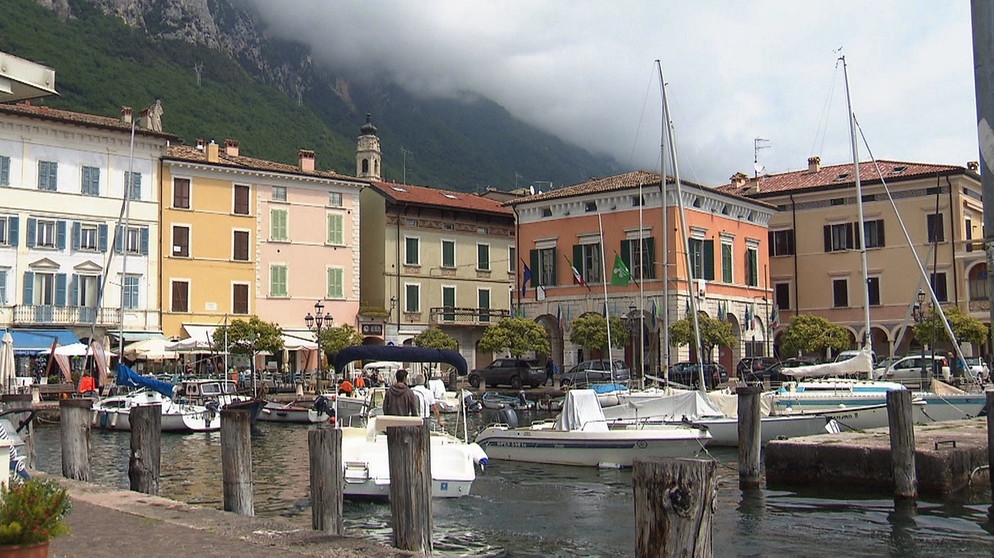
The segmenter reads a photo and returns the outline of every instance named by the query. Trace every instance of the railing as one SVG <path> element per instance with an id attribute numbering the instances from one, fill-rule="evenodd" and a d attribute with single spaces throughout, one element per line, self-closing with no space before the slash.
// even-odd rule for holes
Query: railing
<path id="1" fill-rule="evenodd" d="M 113 308 L 78 307 L 43 305 L 16 305 L 13 312 L 13 323 L 20 325 L 88 325 L 94 323 L 99 326 L 106 326 L 117 325 L 121 323 L 121 314 L 119 309 Z"/>
<path id="2" fill-rule="evenodd" d="M 438 325 L 472 325 L 487 326 L 502 319 L 510 316 L 510 311 L 505 309 L 479 308 L 435 307 L 430 309 L 430 315 L 429 320 L 431 324 Z"/>

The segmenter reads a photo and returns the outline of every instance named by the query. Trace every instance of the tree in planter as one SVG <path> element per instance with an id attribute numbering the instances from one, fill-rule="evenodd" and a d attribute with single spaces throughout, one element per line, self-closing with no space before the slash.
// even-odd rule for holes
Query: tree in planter
<path id="1" fill-rule="evenodd" d="M 716 346 L 731 348 L 736 346 L 737 341 L 732 331 L 732 327 L 729 322 L 717 320 L 703 313 L 698 313 L 698 322 L 700 333 L 701 350 L 703 354 L 700 360 L 704 362 L 713 362 L 712 353 Z M 694 333 L 694 326 L 692 318 L 685 318 L 670 324 L 669 332 L 670 342 L 673 347 L 696 344 L 696 337 Z"/>
<path id="2" fill-rule="evenodd" d="M 71 510 L 71 501 L 65 488 L 53 479 L 33 478 L 25 480 L 16 475 L 11 475 L 7 486 L 0 489 L 0 547 L 24 547 L 30 545 L 43 545 L 47 556 L 47 545 L 52 538 L 68 533 L 69 529 L 64 520 Z"/>
<path id="3" fill-rule="evenodd" d="M 261 320 L 257 316 L 253 316 L 248 320 L 236 319 L 226 326 L 215 329 L 212 339 L 214 347 L 222 351 L 232 354 L 241 354 L 249 356 L 251 378 L 256 381 L 255 358 L 260 352 L 279 353 L 283 348 L 283 334 L 282 329 L 279 325 Z"/>
<path id="4" fill-rule="evenodd" d="M 479 343 L 480 350 L 494 352 L 506 349 L 511 356 L 519 358 L 525 353 L 531 351 L 540 354 L 548 354 L 551 350 L 548 334 L 544 328 L 535 321 L 525 318 L 503 318 L 498 322 L 487 327 Z"/>
<path id="5" fill-rule="evenodd" d="M 328 327 L 322 330 L 318 342 L 319 348 L 323 354 L 330 354 L 329 363 L 329 367 L 333 366 L 334 356 L 343 349 L 348 347 L 361 345 L 363 340 L 362 335 L 352 326 L 348 324 L 344 324 L 334 327 Z"/>
<path id="6" fill-rule="evenodd" d="M 589 313 L 581 316 L 571 323 L 570 341 L 574 344 L 588 350 L 598 350 L 606 352 L 608 348 L 608 322 L 601 314 Z M 627 342 L 627 329 L 624 321 L 619 316 L 612 316 L 610 320 L 611 344 L 612 348 L 623 348 Z"/>
<path id="7" fill-rule="evenodd" d="M 830 349 L 834 352 L 840 352 L 848 348 L 850 344 L 850 338 L 846 329 L 819 316 L 807 314 L 802 314 L 792 318 L 789 324 L 780 335 L 781 355 L 787 355 L 813 353 L 824 353 L 825 349 Z"/>

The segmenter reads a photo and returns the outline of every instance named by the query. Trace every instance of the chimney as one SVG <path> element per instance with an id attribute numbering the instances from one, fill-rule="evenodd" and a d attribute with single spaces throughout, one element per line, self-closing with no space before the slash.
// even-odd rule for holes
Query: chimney
<path id="1" fill-rule="evenodd" d="M 138 123 L 138 127 L 145 129 L 149 129 L 150 125 L 150 112 L 148 108 L 142 110 L 140 114 L 140 118 Z"/>
<path id="2" fill-rule="evenodd" d="M 966 166 L 968 170 L 975 172 L 979 171 L 979 162 L 977 161 L 969 161 Z"/>
<path id="3" fill-rule="evenodd" d="M 816 156 L 808 157 L 808 171 L 811 173 L 816 173 L 820 171 L 820 157 Z"/>
<path id="4" fill-rule="evenodd" d="M 207 146 L 207 163 L 219 163 L 219 146 L 212 140 Z"/>
<path id="5" fill-rule="evenodd" d="M 313 172 L 315 169 L 315 152 L 311 150 L 299 149 L 299 164 L 301 171 L 308 172 Z"/>
<path id="6" fill-rule="evenodd" d="M 196 141 L 196 149 L 199 151 L 203 152 L 205 149 L 206 143 L 204 139 L 200 138 L 199 137 Z"/>
<path id="7" fill-rule="evenodd" d="M 754 193 L 760 193 L 760 184 L 761 178 L 757 176 L 757 177 L 749 177 L 750 183 L 750 190 Z"/>
<path id="8" fill-rule="evenodd" d="M 226 155 L 231 156 L 239 156 L 239 142 L 235 140 L 226 139 L 224 143 L 224 147 Z"/>
<path id="9" fill-rule="evenodd" d="M 121 119 L 124 123 L 131 124 L 133 117 L 133 111 L 131 107 L 123 106 L 121 109 Z"/>
<path id="10" fill-rule="evenodd" d="M 733 184 L 736 188 L 740 188 L 745 185 L 747 176 L 743 172 L 739 172 L 730 177 L 731 184 Z"/>

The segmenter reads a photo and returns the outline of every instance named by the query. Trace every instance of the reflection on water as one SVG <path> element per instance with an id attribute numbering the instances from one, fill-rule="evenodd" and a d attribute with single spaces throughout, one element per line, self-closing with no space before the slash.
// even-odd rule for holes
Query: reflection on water
<path id="1" fill-rule="evenodd" d="M 886 495 L 802 493 L 764 490 L 739 491 L 734 450 L 720 449 L 710 454 L 719 461 L 719 493 L 713 531 L 715 556 L 974 556 L 994 554 L 994 523 L 988 514 L 989 494 L 982 491 L 945 504 L 920 503 L 915 510 L 898 510 Z M 493 462 L 473 485 L 470 497 L 433 500 L 434 548 L 438 554 L 476 556 L 632 556 L 635 550 L 631 471 L 504 462 Z M 310 515 L 306 426 L 260 423 L 253 434 L 253 463 L 255 510 L 258 516 L 283 516 L 305 528 L 310 528 Z M 161 496 L 220 509 L 222 505 L 219 432 L 162 436 Z M 91 474 L 95 482 L 127 489 L 129 433 L 92 431 L 91 438 Z M 392 540 L 389 505 L 365 502 L 345 502 L 345 528 L 387 544 Z M 55 474 L 61 474 L 59 426 L 46 426 L 36 430 L 36 468 Z M 470 433 L 480 426 L 471 420 Z"/>

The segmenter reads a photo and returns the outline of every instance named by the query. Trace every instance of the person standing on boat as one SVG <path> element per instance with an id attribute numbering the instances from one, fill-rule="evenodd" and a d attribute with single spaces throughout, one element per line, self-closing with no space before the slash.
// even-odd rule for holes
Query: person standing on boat
<path id="1" fill-rule="evenodd" d="M 420 405 L 419 404 L 420 414 L 426 425 L 430 428 L 431 424 L 431 414 L 434 413 L 438 426 L 443 428 L 443 425 L 438 404 L 433 392 L 425 384 L 425 377 L 419 374 L 415 379 L 412 390 L 419 399 Z"/>
<path id="2" fill-rule="evenodd" d="M 407 378 L 408 373 L 406 369 L 399 369 L 395 374 L 396 381 L 385 393 L 383 401 L 383 411 L 385 415 L 406 416 L 420 416 L 420 406 L 417 396 L 405 382 Z"/>

